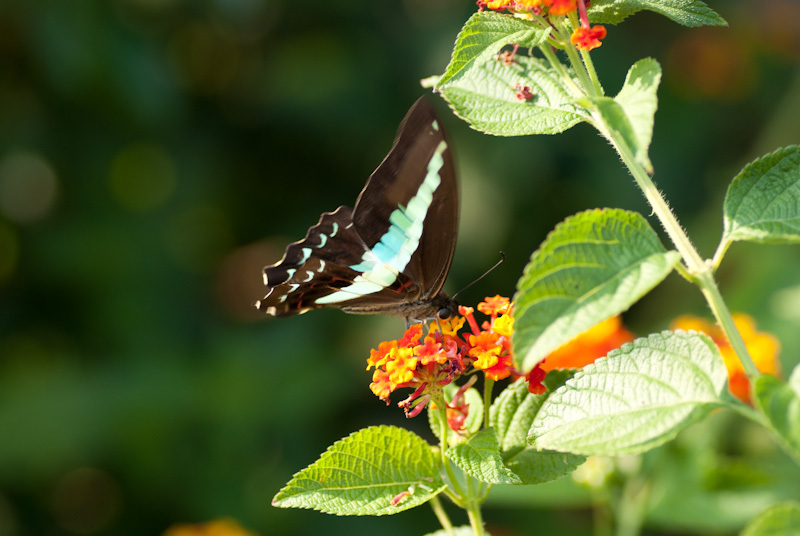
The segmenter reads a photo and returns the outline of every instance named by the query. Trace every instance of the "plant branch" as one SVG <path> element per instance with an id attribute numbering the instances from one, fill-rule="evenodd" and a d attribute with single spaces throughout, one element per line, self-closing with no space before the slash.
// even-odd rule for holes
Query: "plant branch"
<path id="1" fill-rule="evenodd" d="M 648 173 L 636 159 L 627 144 L 617 132 L 607 124 L 599 113 L 593 113 L 593 119 L 595 125 L 616 150 L 646 198 L 665 231 L 682 257 L 689 274 L 700 288 L 714 316 L 741 362 L 749 378 L 756 378 L 759 373 L 735 324 L 729 310 L 722 297 L 713 275 L 713 266 L 702 259 L 683 229 L 663 196 L 653 183 Z"/>

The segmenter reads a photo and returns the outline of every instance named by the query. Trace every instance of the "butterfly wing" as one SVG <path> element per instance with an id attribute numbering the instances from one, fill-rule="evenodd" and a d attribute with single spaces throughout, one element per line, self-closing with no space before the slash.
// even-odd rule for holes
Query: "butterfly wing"
<path id="1" fill-rule="evenodd" d="M 370 177 L 355 205 L 353 220 L 359 235 L 383 263 L 392 265 L 411 279 L 420 289 L 419 300 L 431 299 L 440 292 L 449 271 L 455 248 L 458 224 L 458 191 L 451 151 L 441 123 L 432 106 L 425 98 L 420 98 L 409 111 L 399 129 L 397 137 L 389 154 Z"/>
<path id="2" fill-rule="evenodd" d="M 302 240 L 289 245 L 281 261 L 264 269 L 264 280 L 270 292 L 256 304 L 259 309 L 275 316 L 287 316 L 326 306 L 335 306 L 352 313 L 375 313 L 394 314 L 410 318 L 424 318 L 435 314 L 441 307 L 450 305 L 450 299 L 439 294 L 452 261 L 457 229 L 458 196 L 451 154 L 440 123 L 431 105 L 421 98 L 410 110 L 402 123 L 392 149 L 370 178 L 359 196 L 354 210 L 344 207 L 323 215 Z"/>

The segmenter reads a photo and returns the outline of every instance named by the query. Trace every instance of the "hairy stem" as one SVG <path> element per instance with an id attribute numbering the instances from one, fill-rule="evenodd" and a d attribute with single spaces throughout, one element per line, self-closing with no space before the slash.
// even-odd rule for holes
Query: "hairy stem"
<path id="1" fill-rule="evenodd" d="M 700 288 L 712 312 L 742 364 L 748 376 L 752 378 L 757 377 L 759 373 L 734 322 L 731 314 L 721 295 L 713 274 L 713 265 L 709 262 L 704 261 L 691 242 L 661 193 L 656 187 L 642 165 L 638 162 L 622 137 L 606 124 L 600 114 L 594 114 L 594 124 L 615 148 L 637 184 L 644 194 L 667 234 L 682 257 L 688 273 Z"/>

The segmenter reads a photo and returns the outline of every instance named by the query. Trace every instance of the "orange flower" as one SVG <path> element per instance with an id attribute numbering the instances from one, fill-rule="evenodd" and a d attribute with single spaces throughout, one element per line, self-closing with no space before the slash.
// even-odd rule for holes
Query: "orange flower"
<path id="1" fill-rule="evenodd" d="M 469 340 L 471 347 L 468 352 L 469 355 L 478 359 L 473 364 L 474 367 L 485 370 L 496 365 L 498 361 L 498 356 L 502 348 L 499 344 L 499 335 L 486 331 L 484 331 L 477 335 L 470 335 Z"/>
<path id="2" fill-rule="evenodd" d="M 515 0 L 515 6 L 517 9 L 530 10 L 528 11 L 534 10 L 542 5 L 542 0 Z"/>
<path id="3" fill-rule="evenodd" d="M 581 26 L 574 30 L 570 39 L 571 43 L 577 46 L 577 48 L 590 51 L 602 45 L 601 40 L 606 37 L 607 32 L 603 25 L 597 25 L 590 28 L 588 27 Z"/>
<path id="4" fill-rule="evenodd" d="M 417 365 L 418 359 L 412 356 L 415 354 L 412 348 L 404 347 L 402 348 L 393 348 L 390 353 L 390 359 L 386 362 L 385 367 L 386 372 L 389 373 L 389 379 L 396 384 L 401 384 L 409 382 L 413 379 L 415 369 Z"/>
<path id="5" fill-rule="evenodd" d="M 369 370 L 373 366 L 377 368 L 383 366 L 387 360 L 390 352 L 393 348 L 397 348 L 397 341 L 384 341 L 379 344 L 378 350 L 371 349 L 370 356 L 367 360 L 367 366 L 366 370 Z"/>
<path id="6" fill-rule="evenodd" d="M 397 341 L 397 346 L 402 347 L 408 347 L 416 344 L 420 339 L 422 335 L 422 324 L 416 324 L 409 327 L 405 332 L 403 338 Z"/>
<path id="7" fill-rule="evenodd" d="M 721 329 L 703 319 L 689 315 L 684 315 L 674 320 L 671 325 L 671 329 L 694 330 L 708 334 L 719 348 L 728 372 L 730 390 L 738 399 L 750 404 L 750 383 L 743 366 L 730 345 Z M 778 340 L 770 334 L 757 331 L 754 319 L 746 314 L 733 314 L 734 322 L 756 366 L 760 372 L 776 376 L 780 375 L 780 362 L 778 358 L 780 347 Z"/>
<path id="8" fill-rule="evenodd" d="M 485 376 L 489 379 L 497 381 L 504 379 L 510 376 L 513 368 L 512 355 L 509 353 L 504 353 L 497 356 L 495 364 L 489 367 L 483 369 Z"/>
<path id="9" fill-rule="evenodd" d="M 577 0 L 544 0 L 544 2 L 549 8 L 549 15 L 565 15 L 569 13 L 577 8 Z"/>
<path id="10" fill-rule="evenodd" d="M 508 298 L 496 295 L 493 297 L 486 297 L 485 301 L 478 303 L 477 310 L 486 315 L 490 315 L 492 316 L 500 314 L 509 314 L 511 310 L 510 300 Z"/>
<path id="11" fill-rule="evenodd" d="M 432 363 L 444 364 L 447 360 L 447 356 L 443 350 L 441 343 L 436 342 L 435 337 L 428 335 L 424 340 L 424 344 L 414 347 L 414 352 L 420 359 L 420 364 L 425 365 Z"/>
<path id="12" fill-rule="evenodd" d="M 387 399 L 396 386 L 389 378 L 389 373 L 378 367 L 373 374 L 373 381 L 370 385 L 370 390 L 377 396 L 383 399 Z"/>

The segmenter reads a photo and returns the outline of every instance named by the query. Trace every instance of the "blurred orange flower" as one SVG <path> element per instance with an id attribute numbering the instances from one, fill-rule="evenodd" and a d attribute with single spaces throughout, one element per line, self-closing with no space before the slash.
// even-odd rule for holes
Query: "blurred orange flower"
<path id="1" fill-rule="evenodd" d="M 635 336 L 623 326 L 620 316 L 614 316 L 603 321 L 589 329 L 551 353 L 532 370 L 526 377 L 529 382 L 529 391 L 534 394 L 540 394 L 545 392 L 543 381 L 547 372 L 556 369 L 574 369 L 581 368 L 608 354 L 612 350 L 627 342 L 631 342 Z"/>
<path id="2" fill-rule="evenodd" d="M 708 334 L 719 348 L 728 372 L 730 390 L 735 396 L 746 403 L 750 403 L 750 385 L 744 369 L 721 329 L 716 325 L 712 324 L 704 319 L 690 315 L 684 315 L 675 319 L 671 325 L 671 329 L 694 330 Z M 733 315 L 734 322 L 746 345 L 756 367 L 763 373 L 778 376 L 780 372 L 780 363 L 778 356 L 780 349 L 780 345 L 776 337 L 768 333 L 757 331 L 754 319 L 746 314 L 737 313 Z"/>
<path id="3" fill-rule="evenodd" d="M 174 525 L 166 530 L 162 536 L 259 536 L 255 533 L 242 528 L 234 519 L 220 519 L 205 523 L 191 524 L 180 524 Z"/>
<path id="4" fill-rule="evenodd" d="M 541 368 L 545 371 L 557 369 L 581 368 L 589 364 L 625 343 L 633 340 L 633 334 L 625 328 L 619 316 L 614 316 L 601 322 L 562 346 L 547 356 L 541 364 Z"/>

